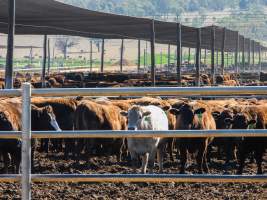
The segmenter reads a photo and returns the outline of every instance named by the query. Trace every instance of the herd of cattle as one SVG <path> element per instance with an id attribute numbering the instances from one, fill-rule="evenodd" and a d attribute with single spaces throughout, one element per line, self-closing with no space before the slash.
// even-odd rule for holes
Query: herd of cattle
<path id="1" fill-rule="evenodd" d="M 31 118 L 32 130 L 53 130 L 58 131 L 67 130 L 85 130 L 182 130 L 201 129 L 205 130 L 226 129 L 264 129 L 267 125 L 267 101 L 254 99 L 203 100 L 177 99 L 163 99 L 159 97 L 146 97 L 134 99 L 117 99 L 81 97 L 69 98 L 48 98 L 34 97 L 32 101 L 32 113 Z M 249 156 L 255 158 L 257 165 L 257 174 L 263 174 L 262 163 L 267 144 L 267 138 L 176 138 L 156 138 L 88 139 L 44 139 L 32 142 L 32 162 L 34 166 L 34 154 L 38 151 L 48 152 L 52 151 L 63 152 L 66 159 L 72 158 L 77 161 L 85 156 L 89 165 L 92 155 L 116 156 L 118 162 L 131 159 L 134 167 L 138 165 L 141 157 L 142 170 L 144 174 L 148 165 L 151 174 L 156 159 L 162 173 L 163 169 L 163 161 L 167 159 L 174 161 L 177 157 L 180 161 L 180 173 L 186 173 L 188 154 L 196 154 L 197 169 L 199 173 L 209 173 L 209 163 L 211 159 L 211 151 L 217 151 L 216 155 L 219 159 L 224 159 L 226 164 L 233 160 L 238 161 L 237 173 L 242 175 L 245 165 L 245 161 Z M 0 131 L 21 131 L 21 98 L 6 98 L 0 100 Z M 0 150 L 5 173 L 18 173 L 21 160 L 21 141 L 13 139 L 7 140 L 1 139 L 0 144 Z"/>
<path id="2" fill-rule="evenodd" d="M 52 74 L 46 77 L 45 84 L 45 88 L 82 88 L 105 87 L 138 87 L 151 86 L 151 82 L 149 76 L 145 74 L 87 74 L 79 72 L 81 73 Z M 20 88 L 23 82 L 30 82 L 33 88 L 41 88 L 42 84 L 40 74 L 23 74 L 17 73 L 14 79 L 14 88 Z M 214 85 L 239 86 L 240 84 L 237 77 L 233 75 L 225 75 L 223 76 L 217 76 Z M 157 86 L 177 86 L 176 76 L 163 74 L 158 74 L 156 78 Z M 196 78 L 192 75 L 183 75 L 181 82 L 182 86 L 194 86 L 196 83 Z M 201 85 L 210 86 L 212 85 L 212 83 L 209 76 L 205 74 L 201 74 L 200 81 Z M 263 85 L 263 83 L 256 81 L 251 81 L 246 83 L 246 85 Z M 0 88 L 4 90 L 4 79 L 0 79 Z"/>

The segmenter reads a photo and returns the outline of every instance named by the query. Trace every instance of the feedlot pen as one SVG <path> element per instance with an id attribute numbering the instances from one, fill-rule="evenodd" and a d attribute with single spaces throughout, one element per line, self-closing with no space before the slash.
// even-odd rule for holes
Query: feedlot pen
<path id="1" fill-rule="evenodd" d="M 77 89 L 35 89 L 31 90 L 30 84 L 24 83 L 22 89 L 4 90 L 0 91 L 0 97 L 17 97 L 22 96 L 22 132 L 0 132 L 0 139 L 22 139 L 22 167 L 21 174 L 17 175 L 0 175 L 0 182 L 21 182 L 22 190 L 22 200 L 31 199 L 31 182 L 185 182 L 198 182 L 217 183 L 228 182 L 267 183 L 267 175 L 208 175 L 164 174 L 149 174 L 145 175 L 135 174 L 31 174 L 31 138 L 119 138 L 136 137 L 134 138 L 149 137 L 160 137 L 165 138 L 172 137 L 181 138 L 204 137 L 267 137 L 267 130 L 210 130 L 212 131 L 196 130 L 152 131 L 86 131 L 72 131 L 52 132 L 37 131 L 31 132 L 31 97 L 38 96 L 48 97 L 55 96 L 122 96 L 126 97 L 131 96 L 181 96 L 179 97 L 188 96 L 194 97 L 226 95 L 224 96 L 253 95 L 267 95 L 267 87 L 220 87 L 214 88 L 210 87 L 196 88 L 198 87 L 186 88 L 133 88 L 109 88 L 95 89 L 91 88 Z"/>

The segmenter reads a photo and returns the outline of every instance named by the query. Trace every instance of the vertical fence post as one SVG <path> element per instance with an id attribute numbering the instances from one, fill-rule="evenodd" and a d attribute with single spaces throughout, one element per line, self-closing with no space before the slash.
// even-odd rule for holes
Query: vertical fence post
<path id="1" fill-rule="evenodd" d="M 121 43 L 120 56 L 120 71 L 122 74 L 123 68 L 123 61 L 124 47 L 124 39 L 122 39 Z"/>
<path id="2" fill-rule="evenodd" d="M 223 31 L 222 45 L 221 50 L 221 74 L 224 75 L 225 61 L 224 62 L 225 54 L 225 47 L 226 33 L 226 28 L 224 28 Z"/>
<path id="3" fill-rule="evenodd" d="M 259 75 L 261 73 L 262 69 L 262 64 L 261 51 L 261 46 L 259 43 Z"/>
<path id="4" fill-rule="evenodd" d="M 90 40 L 90 73 L 92 73 L 93 63 L 93 42 L 94 41 Z"/>
<path id="5" fill-rule="evenodd" d="M 170 59 L 171 54 L 170 56 L 171 51 L 170 47 L 171 49 L 170 44 L 168 44 L 168 63 L 167 72 L 170 72 L 170 61 L 171 57 Z"/>
<path id="6" fill-rule="evenodd" d="M 179 23 L 177 23 L 177 31 L 176 29 L 177 37 L 177 42 L 176 40 L 177 44 L 176 43 L 177 47 L 177 80 L 178 86 L 181 86 L 181 73 L 182 57 L 182 38 L 181 33 L 182 35 L 181 28 L 181 24 Z"/>
<path id="7" fill-rule="evenodd" d="M 50 73 L 51 62 L 51 58 L 50 45 L 50 39 L 48 39 L 48 48 L 47 46 L 48 50 L 48 69 L 47 72 L 49 76 Z"/>
<path id="8" fill-rule="evenodd" d="M 215 84 L 215 28 L 213 25 L 211 32 L 211 74 L 212 84 Z"/>
<path id="9" fill-rule="evenodd" d="M 137 70 L 138 74 L 140 72 L 141 60 L 141 42 L 142 41 L 138 40 L 138 57 Z"/>
<path id="10" fill-rule="evenodd" d="M 242 72 L 246 71 L 245 70 L 245 37 L 243 37 L 242 46 L 242 69 L 243 67 Z"/>
<path id="11" fill-rule="evenodd" d="M 106 40 L 102 39 L 102 43 L 101 56 L 101 69 L 100 70 L 102 74 L 104 71 L 104 60 L 105 46 L 105 41 Z"/>
<path id="12" fill-rule="evenodd" d="M 13 88 L 13 63 L 14 47 L 14 43 L 15 25 L 15 4 L 16 4 L 15 0 L 9 0 L 8 3 L 9 12 L 8 19 L 8 37 L 6 62 L 5 73 L 5 87 L 6 89 L 10 89 Z"/>
<path id="13" fill-rule="evenodd" d="M 255 71 L 255 42 L 253 39 L 252 44 L 252 67 L 254 73 Z"/>
<path id="14" fill-rule="evenodd" d="M 22 188 L 22 200 L 30 200 L 31 198 L 31 87 L 30 83 L 24 83 L 22 87 L 22 148 L 21 157 L 22 162 L 21 166 L 22 174 L 21 182 Z"/>
<path id="15" fill-rule="evenodd" d="M 252 40 L 248 39 L 248 70 L 251 71 L 251 41 Z"/>
<path id="16" fill-rule="evenodd" d="M 200 86 L 200 59 L 201 43 L 201 28 L 198 28 L 197 31 L 197 39 L 196 54 L 196 85 L 199 86 Z"/>
<path id="17" fill-rule="evenodd" d="M 236 35 L 236 41 L 235 56 L 235 73 L 238 73 L 239 69 L 238 65 L 239 65 L 238 61 L 240 60 L 238 59 L 239 53 L 239 33 L 237 30 Z"/>
<path id="18" fill-rule="evenodd" d="M 42 83 L 42 88 L 45 88 L 46 84 L 45 86 L 45 75 L 46 67 L 47 51 L 47 35 L 44 36 L 43 47 L 43 58 L 42 71 L 42 75 L 41 79 Z"/>
<path id="19" fill-rule="evenodd" d="M 190 64 L 191 56 L 191 48 L 189 48 L 188 51 L 188 66 Z"/>
<path id="20" fill-rule="evenodd" d="M 150 40 L 151 50 L 151 76 L 152 86 L 155 87 L 156 85 L 156 79 L 155 75 L 156 71 L 155 62 L 155 24 L 154 19 L 152 19 L 151 24 L 151 36 Z"/>

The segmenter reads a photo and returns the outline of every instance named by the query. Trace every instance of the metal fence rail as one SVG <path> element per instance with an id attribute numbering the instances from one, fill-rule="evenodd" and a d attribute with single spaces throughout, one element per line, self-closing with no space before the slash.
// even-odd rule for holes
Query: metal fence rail
<path id="1" fill-rule="evenodd" d="M 42 89 L 32 89 L 32 96 L 42 96 L 46 97 L 57 96 L 189 96 L 187 97 L 194 96 L 206 96 L 204 95 L 210 96 L 223 95 L 227 96 L 242 95 L 267 95 L 267 86 L 257 86 L 247 87 L 241 86 L 239 87 L 192 87 L 188 88 L 184 87 L 153 87 L 131 88 L 79 88 L 75 89 L 71 88 L 64 88 Z"/>
<path id="2" fill-rule="evenodd" d="M 181 130 L 159 131 L 146 130 L 142 131 L 118 131 L 104 130 L 82 131 L 63 131 L 59 132 L 53 131 L 32 131 L 32 138 L 40 139 L 45 138 L 55 138 L 53 139 L 60 138 L 149 138 L 153 137 L 170 138 L 192 138 L 199 137 L 197 138 L 216 137 L 244 137 L 242 136 L 249 137 L 267 137 L 267 130 L 254 129 L 256 130 L 248 129 L 250 130 Z M 1 137 L 1 131 L 0 133 L 0 139 Z"/>
<path id="3" fill-rule="evenodd" d="M 145 137 L 183 138 L 204 137 L 267 137 L 267 130 L 185 130 L 163 131 L 73 131 L 52 132 L 50 131 L 39 131 L 31 132 L 31 109 L 30 97 L 35 96 L 41 96 L 45 97 L 56 96 L 143 96 L 186 96 L 190 97 L 199 96 L 210 96 L 223 95 L 227 96 L 238 95 L 267 95 L 267 87 L 221 87 L 213 88 L 209 87 L 197 88 L 196 87 L 190 88 L 132 88 L 108 88 L 94 89 L 90 88 L 82 89 L 33 89 L 31 92 L 30 84 L 23 84 L 22 90 L 0 90 L 0 97 L 17 97 L 22 96 L 22 131 L 11 131 L 13 132 L 4 131 L 0 132 L 0 139 L 22 139 L 22 171 L 21 175 L 0 175 L 0 182 L 16 182 L 21 181 L 22 187 L 22 200 L 31 199 L 31 190 L 30 186 L 31 182 L 202 182 L 215 183 L 232 182 L 267 183 L 267 176 L 263 175 L 258 175 L 254 176 L 248 175 L 239 176 L 233 175 L 192 175 L 170 174 L 137 175 L 135 174 L 47 174 L 31 174 L 31 138 L 120 138 L 132 137 L 136 138 Z"/>

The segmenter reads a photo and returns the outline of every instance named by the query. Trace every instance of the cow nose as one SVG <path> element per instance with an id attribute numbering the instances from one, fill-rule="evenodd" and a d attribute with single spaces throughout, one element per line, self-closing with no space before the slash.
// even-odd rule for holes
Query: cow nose
<path id="1" fill-rule="evenodd" d="M 128 127 L 128 130 L 136 130 L 136 128 L 134 127 Z"/>

